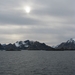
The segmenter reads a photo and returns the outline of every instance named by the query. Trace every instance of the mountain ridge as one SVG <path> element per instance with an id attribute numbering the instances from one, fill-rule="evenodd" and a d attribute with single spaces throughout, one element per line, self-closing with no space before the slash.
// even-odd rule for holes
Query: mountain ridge
<path id="1" fill-rule="evenodd" d="M 70 50 L 75 50 L 75 39 L 71 39 L 73 38 L 70 39 L 65 42 L 60 43 L 60 44 L 55 47 L 53 47 L 49 46 L 44 43 L 41 43 L 37 41 L 32 41 L 28 40 L 22 41 L 18 41 L 12 44 L 10 43 L 6 45 L 7 44 L 2 44 L 4 45 L 0 44 L 0 50 L 4 50 L 11 51 L 12 50 L 13 51 L 20 50 L 18 51 L 23 50 L 44 50 L 51 51 L 55 51 L 59 50 L 57 51 Z"/>
<path id="2" fill-rule="evenodd" d="M 16 51 L 17 50 L 21 51 L 19 50 L 54 50 L 54 48 L 52 48 L 52 47 L 45 44 L 46 43 L 41 43 L 37 41 L 33 41 L 28 40 L 24 41 L 18 41 L 12 44 L 11 43 L 7 45 L 3 45 L 4 49 L 4 50 L 8 51 L 12 51 L 10 50 L 14 51 L 15 50 Z M 1 44 L 1 46 L 2 46 L 2 45 Z"/>

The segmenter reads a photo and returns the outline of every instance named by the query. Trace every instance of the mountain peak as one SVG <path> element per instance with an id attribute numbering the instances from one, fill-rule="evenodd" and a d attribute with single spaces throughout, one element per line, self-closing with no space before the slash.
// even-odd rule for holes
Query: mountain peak
<path id="1" fill-rule="evenodd" d="M 67 41 L 68 42 L 63 42 L 59 45 L 57 45 L 59 46 L 55 48 L 59 49 L 66 50 L 75 50 L 75 39 L 72 38 Z"/>
<path id="2" fill-rule="evenodd" d="M 74 43 L 75 41 L 75 39 L 71 38 L 66 42 L 69 43 Z"/>

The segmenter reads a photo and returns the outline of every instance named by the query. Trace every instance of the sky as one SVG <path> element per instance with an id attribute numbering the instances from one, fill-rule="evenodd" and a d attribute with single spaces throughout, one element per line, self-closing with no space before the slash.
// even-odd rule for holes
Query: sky
<path id="1" fill-rule="evenodd" d="M 26 41 L 24 40 L 38 41 L 44 43 L 42 42 L 46 43 L 46 44 L 51 46 L 60 44 L 62 42 L 66 41 L 71 38 L 75 38 L 75 0 L 0 0 L 0 43 L 4 44 L 5 43 L 13 43 L 17 41 Z M 30 12 L 28 13 L 26 13 L 25 8 L 27 6 L 31 7 L 30 8 Z"/>

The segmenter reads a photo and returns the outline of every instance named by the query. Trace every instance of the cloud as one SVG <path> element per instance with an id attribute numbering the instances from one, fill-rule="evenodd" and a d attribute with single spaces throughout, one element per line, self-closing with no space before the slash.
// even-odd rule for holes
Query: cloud
<path id="1" fill-rule="evenodd" d="M 24 40 L 26 39 L 35 40 L 39 41 L 44 42 L 49 45 L 55 45 L 62 42 L 62 41 L 66 40 L 70 38 L 74 38 L 75 36 L 74 34 L 75 30 L 75 3 L 74 5 L 75 1 L 73 0 L 7 0 L 3 1 L 5 0 L 0 0 L 0 42 L 3 43 L 14 42 L 18 40 Z M 31 7 L 31 11 L 28 15 L 25 11 L 24 8 L 27 4 L 28 5 Z"/>

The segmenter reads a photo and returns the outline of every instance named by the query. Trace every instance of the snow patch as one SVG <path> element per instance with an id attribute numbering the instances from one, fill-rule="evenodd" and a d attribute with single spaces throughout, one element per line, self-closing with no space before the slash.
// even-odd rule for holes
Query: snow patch
<path id="1" fill-rule="evenodd" d="M 25 45 L 25 47 L 29 47 L 29 45 Z"/>
<path id="2" fill-rule="evenodd" d="M 24 46 L 26 44 L 23 40 L 22 43 Z"/>
<path id="3" fill-rule="evenodd" d="M 75 38 L 72 39 L 75 41 Z"/>
<path id="4" fill-rule="evenodd" d="M 70 43 L 74 42 L 75 44 L 75 39 L 72 39 L 72 38 L 66 42 Z"/>
<path id="5" fill-rule="evenodd" d="M 15 45 L 17 47 L 19 47 L 20 46 L 18 42 L 16 42 Z"/>

